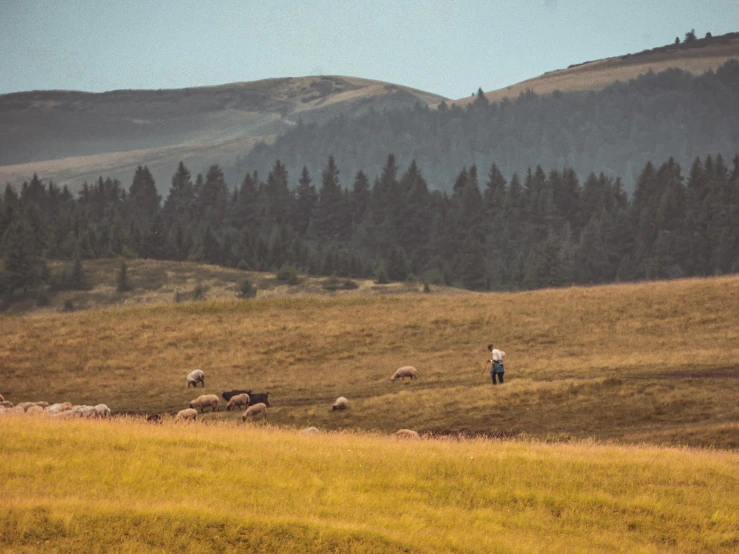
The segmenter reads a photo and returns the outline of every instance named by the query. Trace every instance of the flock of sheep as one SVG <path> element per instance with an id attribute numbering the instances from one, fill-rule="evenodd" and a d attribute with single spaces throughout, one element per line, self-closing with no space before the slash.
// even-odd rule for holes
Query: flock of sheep
<path id="1" fill-rule="evenodd" d="M 260 416 L 267 417 L 268 393 L 254 393 L 244 390 L 235 390 L 222 393 L 223 399 L 227 401 L 226 410 L 230 411 L 237 408 L 245 408 L 241 418 L 243 422 Z M 193 421 L 197 419 L 198 409 L 202 415 L 207 408 L 212 412 L 218 412 L 220 402 L 218 397 L 214 394 L 204 394 L 191 401 L 188 408 L 179 411 L 175 417 L 175 421 Z M 413 380 L 417 378 L 417 369 L 411 366 L 405 366 L 396 370 L 389 380 L 393 381 L 409 379 Z M 199 369 L 189 373 L 187 377 L 188 388 L 195 387 L 199 384 L 204 388 L 205 375 L 203 371 Z M 339 396 L 333 404 L 331 411 L 349 409 L 349 400 L 343 396 Z M 396 432 L 396 436 L 400 438 L 419 438 L 418 432 L 407 429 L 402 429 Z M 299 433 L 306 435 L 321 433 L 316 427 L 308 427 Z M 149 421 L 161 421 L 160 416 L 150 416 Z"/>
<path id="2" fill-rule="evenodd" d="M 268 393 L 253 393 L 249 390 L 235 390 L 222 393 L 223 398 L 228 402 L 226 408 L 227 412 L 237 408 L 244 408 L 245 410 L 242 415 L 242 421 L 262 415 L 266 417 L 269 404 Z M 218 412 L 220 402 L 218 397 L 214 394 L 204 394 L 189 402 L 189 407 L 178 412 L 175 417 L 175 421 L 191 421 L 197 419 L 198 411 L 203 414 L 208 407 L 212 412 Z M 188 373 L 187 382 L 188 389 L 192 386 L 196 388 L 199 383 L 204 388 L 205 375 L 202 370 L 198 369 Z M 161 421 L 160 416 L 149 416 L 148 421 Z"/>
<path id="3" fill-rule="evenodd" d="M 94 406 L 84 405 L 73 405 L 69 402 L 49 404 L 48 402 L 23 402 L 16 405 L 0 396 L 0 414 L 36 415 L 59 417 L 106 418 L 111 417 L 111 411 L 105 403 Z M 268 393 L 253 393 L 249 390 L 234 390 L 222 393 L 223 399 L 227 401 L 226 410 L 244 409 L 240 420 L 245 421 L 262 416 L 266 418 L 269 405 Z M 191 401 L 188 408 L 179 411 L 175 417 L 175 421 L 193 421 L 197 419 L 199 409 L 201 415 L 207 409 L 217 413 L 220 403 L 219 398 L 214 394 L 203 394 Z M 411 366 L 405 366 L 396 370 L 390 379 L 392 381 L 417 378 L 417 370 Z M 202 370 L 198 369 L 189 373 L 187 377 L 188 389 L 199 384 L 204 388 L 205 384 L 205 376 Z M 349 409 L 349 402 L 346 397 L 341 396 L 332 404 L 332 411 Z M 407 429 L 400 429 L 395 435 L 401 438 L 419 438 L 418 432 Z M 316 434 L 320 432 L 316 427 L 309 427 L 300 432 L 306 435 Z M 162 418 L 157 413 L 147 417 L 148 422 L 161 422 Z"/>
<path id="4" fill-rule="evenodd" d="M 62 417 L 101 418 L 109 418 L 111 415 L 111 411 L 106 404 L 99 404 L 95 406 L 85 405 L 74 405 L 68 402 L 50 404 L 44 401 L 30 402 L 22 402 L 15 405 L 11 401 L 6 401 L 2 395 L 0 395 L 0 415 L 18 415 L 39 416 Z"/>

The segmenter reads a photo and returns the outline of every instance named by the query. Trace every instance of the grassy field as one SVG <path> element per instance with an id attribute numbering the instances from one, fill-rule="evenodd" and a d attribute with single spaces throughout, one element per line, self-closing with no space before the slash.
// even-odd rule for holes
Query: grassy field
<path id="1" fill-rule="evenodd" d="M 88 260 L 83 263 L 87 285 L 85 290 L 48 291 L 49 305 L 41 307 L 37 306 L 36 291 L 30 291 L 24 296 L 17 292 L 14 300 L 4 313 L 8 315 L 34 315 L 55 313 L 62 310 L 65 302 L 70 301 L 76 310 L 85 310 L 125 306 L 135 306 L 155 304 L 170 304 L 175 302 L 175 296 L 178 292 L 182 301 L 192 300 L 195 288 L 199 283 L 204 291 L 203 300 L 234 300 L 242 279 L 248 279 L 257 288 L 257 295 L 260 299 L 278 296 L 367 296 L 393 294 L 422 293 L 423 283 L 413 282 L 378 285 L 371 280 L 338 278 L 339 289 L 335 290 L 327 288 L 330 278 L 301 275 L 298 282 L 294 284 L 278 280 L 275 274 L 186 262 L 134 259 L 126 260 L 129 284 L 132 290 L 123 293 L 117 292 L 117 280 L 121 259 L 103 259 Z M 71 274 L 73 262 L 51 261 L 49 265 L 51 274 L 60 275 L 62 271 Z M 432 293 L 455 294 L 466 294 L 464 290 L 432 285 Z M 341 287 L 350 280 L 356 288 L 346 289 Z"/>
<path id="2" fill-rule="evenodd" d="M 448 440 L 399 441 L 386 436 L 340 432 L 306 438 L 288 430 L 220 422 L 154 426 L 123 419 L 108 421 L 67 421 L 6 417 L 2 423 L 3 462 L 0 466 L 0 548 L 7 552 L 384 552 L 735 552 L 739 545 L 739 453 L 711 450 L 599 445 L 591 442 L 553 445 L 522 441 Z"/>
<path id="3" fill-rule="evenodd" d="M 389 432 L 406 427 L 429 433 L 483 433 L 495 436 L 529 436 L 558 442 L 592 437 L 604 441 L 739 448 L 739 407 L 735 401 L 739 378 L 739 276 L 707 279 L 493 294 L 411 294 L 376 295 L 371 282 L 345 296 L 314 296 L 305 291 L 291 296 L 287 287 L 275 287 L 275 295 L 248 300 L 226 300 L 140 305 L 84 311 L 0 318 L 3 347 L 0 351 L 1 393 L 10 401 L 39 400 L 108 404 L 115 413 L 176 412 L 202 391 L 187 390 L 184 377 L 191 369 L 202 368 L 206 375 L 205 393 L 240 388 L 271 392 L 270 422 L 293 427 L 312 425 L 327 429 L 356 429 Z M 506 385 L 492 388 L 487 373 L 481 371 L 488 341 L 506 351 Z M 412 383 L 390 383 L 389 377 L 397 367 L 410 364 L 419 368 L 420 378 Z M 352 407 L 344 412 L 330 412 L 331 402 L 341 394 L 349 399 Z M 221 412 L 204 418 L 216 420 L 237 419 L 239 414 Z"/>

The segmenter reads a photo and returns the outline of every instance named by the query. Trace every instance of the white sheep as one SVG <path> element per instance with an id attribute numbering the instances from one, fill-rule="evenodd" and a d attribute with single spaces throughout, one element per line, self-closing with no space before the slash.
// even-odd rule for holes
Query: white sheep
<path id="1" fill-rule="evenodd" d="M 229 411 L 233 409 L 238 406 L 245 409 L 249 406 L 250 398 L 247 393 L 242 393 L 231 397 L 226 407 L 226 410 Z"/>
<path id="2" fill-rule="evenodd" d="M 72 404 L 68 402 L 62 403 L 55 403 L 48 406 L 44 408 L 44 411 L 54 414 L 55 413 L 59 413 L 67 411 L 72 409 Z"/>
<path id="3" fill-rule="evenodd" d="M 407 377 L 412 380 L 417 378 L 417 370 L 412 366 L 403 366 L 405 367 L 398 368 L 390 379 L 392 381 L 399 379 L 403 380 Z"/>
<path id="4" fill-rule="evenodd" d="M 110 418 L 111 416 L 111 411 L 109 408 L 106 404 L 99 404 L 94 407 L 97 413 L 97 417 L 104 418 Z"/>
<path id="5" fill-rule="evenodd" d="M 26 415 L 32 416 L 36 415 L 40 415 L 42 416 L 45 414 L 44 409 L 40 406 L 35 405 L 30 407 L 26 410 Z"/>
<path id="6" fill-rule="evenodd" d="M 62 412 L 62 414 L 71 417 L 93 418 L 97 416 L 98 413 L 94 406 L 86 405 L 76 405 L 70 410 L 66 412 Z"/>
<path id="7" fill-rule="evenodd" d="M 349 407 L 349 403 L 348 399 L 342 396 L 343 397 L 338 397 L 332 406 L 332 411 L 339 410 L 344 410 L 348 408 Z"/>
<path id="8" fill-rule="evenodd" d="M 189 373 L 187 377 L 187 385 L 189 389 L 191 385 L 197 388 L 197 382 L 201 383 L 204 389 L 204 374 L 202 370 L 196 369 Z"/>
<path id="9" fill-rule="evenodd" d="M 400 439 L 407 439 L 416 440 L 420 439 L 420 435 L 416 431 L 408 429 L 399 429 L 395 434 L 396 437 Z"/>
<path id="10" fill-rule="evenodd" d="M 0 406 L 7 409 L 13 408 L 14 406 L 13 402 L 7 401 L 0 401 Z"/>
<path id="11" fill-rule="evenodd" d="M 267 415 L 267 408 L 266 404 L 262 403 L 257 403 L 247 408 L 245 412 L 242 415 L 242 421 L 244 421 L 248 418 L 253 418 L 262 413 L 265 418 Z"/>
<path id="12" fill-rule="evenodd" d="M 17 403 L 17 407 L 23 408 L 24 411 L 28 410 L 28 408 L 29 408 L 36 405 L 36 403 L 34 402 L 22 402 L 18 404 Z"/>
<path id="13" fill-rule="evenodd" d="M 184 409 L 178 412 L 175 418 L 175 421 L 195 421 L 197 418 L 197 410 L 190 408 Z"/>
<path id="14" fill-rule="evenodd" d="M 318 428 L 314 427 L 308 427 L 298 432 L 299 435 L 309 436 L 313 435 L 317 435 L 321 433 L 321 432 Z"/>
<path id="15" fill-rule="evenodd" d="M 218 411 L 219 404 L 219 400 L 217 396 L 213 394 L 208 394 L 206 395 L 202 395 L 198 397 L 194 400 L 190 402 L 189 407 L 195 409 L 200 409 L 201 413 L 204 413 L 204 409 L 207 407 L 211 408 L 213 412 Z"/>

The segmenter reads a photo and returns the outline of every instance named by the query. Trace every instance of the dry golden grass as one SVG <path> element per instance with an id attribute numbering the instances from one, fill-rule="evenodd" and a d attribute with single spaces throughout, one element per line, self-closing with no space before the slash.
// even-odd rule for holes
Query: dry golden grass
<path id="1" fill-rule="evenodd" d="M 11 552 L 459 552 L 735 552 L 739 541 L 739 453 L 690 449 L 599 445 L 589 442 L 565 445 L 496 441 L 399 441 L 389 437 L 350 433 L 333 433 L 310 437 L 263 426 L 204 423 L 152 426 L 132 421 L 62 421 L 9 418 L 3 420 L 3 462 L 0 466 L 0 549 Z"/>
<path id="2" fill-rule="evenodd" d="M 739 276 L 710 279 L 494 294 L 350 296 L 341 297 L 287 296 L 117 308 L 65 314 L 0 318 L 2 393 L 10 401 L 35 400 L 107 403 L 114 412 L 177 412 L 199 393 L 186 389 L 185 376 L 190 369 L 201 368 L 206 372 L 206 393 L 241 388 L 270 392 L 270 421 L 291 426 L 313 425 L 330 429 L 364 429 L 391 432 L 404 427 L 435 433 L 457 432 L 526 435 L 555 440 L 590 437 L 606 440 L 739 447 L 739 408 L 736 402 L 739 342 Z M 507 351 L 506 385 L 493 388 L 482 369 L 488 341 Z M 421 377 L 413 383 L 390 383 L 389 376 L 401 365 L 415 365 Z M 331 413 L 330 405 L 340 395 L 350 398 L 351 410 Z M 217 413 L 207 419 L 237 418 L 238 414 Z"/>

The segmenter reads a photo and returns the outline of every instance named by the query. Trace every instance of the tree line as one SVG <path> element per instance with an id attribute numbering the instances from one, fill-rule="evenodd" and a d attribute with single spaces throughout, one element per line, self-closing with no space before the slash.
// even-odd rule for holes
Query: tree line
<path id="1" fill-rule="evenodd" d="M 739 143 L 739 60 L 730 60 L 716 70 L 697 76 L 675 69 L 655 74 L 651 72 L 629 82 L 619 82 L 597 92 L 579 93 L 558 93 L 541 96 L 528 92 L 515 99 L 490 103 L 480 90 L 478 97 L 464 108 L 443 103 L 436 110 L 419 105 L 414 109 L 371 112 L 355 118 L 340 116 L 324 124 L 299 124 L 270 144 L 259 144 L 225 173 L 232 179 L 239 179 L 248 171 L 268 172 L 276 159 L 280 159 L 291 173 L 297 173 L 305 165 L 312 174 L 319 174 L 323 162 L 330 154 L 335 156 L 344 175 L 354 175 L 360 168 L 372 175 L 378 173 L 384 165 L 387 152 L 394 152 L 398 163 L 405 168 L 413 159 L 424 169 L 431 188 L 450 191 L 460 167 L 474 165 L 485 169 L 495 161 L 505 176 L 539 164 L 543 167 L 570 167 L 582 175 L 594 172 L 621 176 L 624 189 L 631 195 L 642 168 L 650 160 L 665 160 L 672 155 L 680 164 L 689 165 L 695 155 L 722 154 L 730 159 Z"/>
<path id="2" fill-rule="evenodd" d="M 393 154 L 389 154 L 380 174 L 372 180 L 360 169 L 349 184 L 343 184 L 335 159 L 329 156 L 317 185 L 305 166 L 294 184 L 279 159 L 264 180 L 255 172 L 246 174 L 239 187 L 229 187 L 218 164 L 193 179 L 184 163 L 178 165 L 163 203 L 148 167 L 138 167 L 127 191 L 118 180 L 100 178 L 74 196 L 67 188 L 43 182 L 35 175 L 17 191 L 8 184 L 0 201 L 0 250 L 4 263 L 0 286 L 7 304 L 18 291 L 84 287 L 84 260 L 111 257 L 187 260 L 260 271 L 290 270 L 316 275 L 375 279 L 380 282 L 414 279 L 478 290 L 506 290 L 709 275 L 739 271 L 739 154 L 730 169 L 721 155 L 695 159 L 686 176 L 672 157 L 658 166 L 648 161 L 640 172 L 633 196 L 625 194 L 620 179 L 590 172 L 583 183 L 572 168 L 544 170 L 539 166 L 507 179 L 495 163 L 482 176 L 475 165 L 460 169 L 448 193 L 430 189 L 419 166 L 413 161 L 402 173 Z M 45 260 L 70 260 L 63 274 L 50 274 Z"/>

